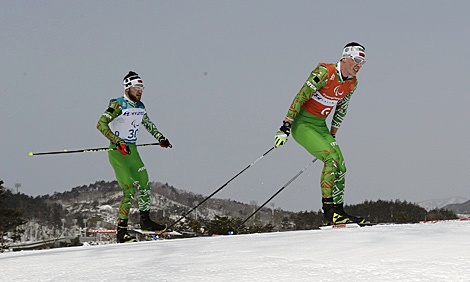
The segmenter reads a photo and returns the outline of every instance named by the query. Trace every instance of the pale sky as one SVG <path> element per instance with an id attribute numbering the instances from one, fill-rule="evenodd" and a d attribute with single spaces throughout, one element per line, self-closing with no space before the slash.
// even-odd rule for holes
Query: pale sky
<path id="1" fill-rule="evenodd" d="M 470 137 L 468 130 L 470 96 L 465 88 L 470 40 L 468 36 L 470 1 L 362 1 L 6 1 L 0 11 L 1 93 L 2 101 L 0 105 L 2 141 L 0 149 L 0 176 L 9 188 L 21 182 L 20 191 L 33 196 L 65 191 L 101 180 L 111 181 L 116 178 L 105 153 L 91 153 L 29 157 L 27 153 L 105 147 L 109 144 L 95 126 L 111 99 L 123 95 L 122 78 L 131 69 L 140 74 L 146 87 L 143 98 L 150 118 L 174 145 L 169 151 L 156 147 L 141 148 L 140 153 L 152 181 L 167 183 L 177 188 L 207 196 L 274 145 L 274 137 L 294 97 L 318 62 L 337 62 L 346 43 L 356 41 L 366 46 L 367 62 L 358 74 L 359 85 L 351 100 L 348 113 L 336 138 L 347 162 L 345 203 L 353 204 L 368 200 L 405 200 L 413 202 L 458 196 L 470 198 L 468 165 Z M 314 158 L 291 138 L 286 145 L 273 151 L 214 196 L 244 202 L 257 201 L 260 205 Z M 321 205 L 319 181 L 322 165 L 318 161 L 273 200 L 275 206 L 294 211 L 319 209 Z M 155 142 L 142 126 L 138 143 Z"/>

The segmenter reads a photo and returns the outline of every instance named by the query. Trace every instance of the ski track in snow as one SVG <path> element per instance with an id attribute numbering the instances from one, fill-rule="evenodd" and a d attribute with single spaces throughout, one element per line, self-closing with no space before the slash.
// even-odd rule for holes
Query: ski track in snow
<path id="1" fill-rule="evenodd" d="M 282 281 L 470 281 L 470 220 L 421 224 L 376 226 L 350 229 L 297 231 L 287 232 L 228 236 L 203 237 L 186 239 L 152 241 L 135 243 L 76 247 L 36 251 L 26 251 L 0 254 L 1 281 L 123 281 L 176 281 Z"/>

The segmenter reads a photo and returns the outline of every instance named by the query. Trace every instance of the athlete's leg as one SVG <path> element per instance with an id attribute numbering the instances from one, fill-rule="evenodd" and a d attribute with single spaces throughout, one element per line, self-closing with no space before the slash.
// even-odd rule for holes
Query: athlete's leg
<path id="1" fill-rule="evenodd" d="M 136 148 L 133 148 L 130 146 L 133 152 L 132 167 L 132 177 L 135 181 L 134 182 L 136 188 L 138 189 L 139 193 L 138 201 L 140 213 L 140 225 L 143 230 L 162 231 L 166 229 L 166 225 L 162 225 L 152 221 L 150 217 L 151 193 L 149 182 L 148 174 L 144 164 L 143 163 Z"/>
<path id="2" fill-rule="evenodd" d="M 334 185 L 332 193 L 334 204 L 343 204 L 344 202 L 345 177 L 346 171 L 345 161 L 340 148 L 336 143 L 336 141 L 332 141 L 334 142 L 333 149 L 335 153 L 334 160 L 336 171 L 334 171 L 335 175 Z"/>
<path id="3" fill-rule="evenodd" d="M 132 167 L 131 165 L 132 173 L 132 179 L 134 180 L 134 184 L 136 188 L 139 192 L 138 200 L 139 210 L 142 211 L 146 211 L 150 210 L 151 188 L 150 190 L 148 173 L 144 164 L 140 157 L 136 146 L 130 146 L 132 152 Z"/>
<path id="4" fill-rule="evenodd" d="M 134 186 L 134 182 L 131 176 L 131 172 L 130 165 L 131 155 L 124 156 L 116 150 L 108 151 L 108 157 L 111 164 L 113 168 L 118 182 L 123 192 L 123 197 L 119 207 L 119 213 L 118 217 L 121 219 L 128 219 L 129 212 L 136 192 Z"/>
<path id="5" fill-rule="evenodd" d="M 344 194 L 344 177 L 346 169 L 341 151 L 335 140 L 331 135 L 326 124 L 325 119 L 316 117 L 305 112 L 301 111 L 295 120 L 292 126 L 292 134 L 295 140 L 311 154 L 323 162 L 324 165 L 320 182 L 322 198 L 332 198 L 335 203 L 342 203 Z"/>

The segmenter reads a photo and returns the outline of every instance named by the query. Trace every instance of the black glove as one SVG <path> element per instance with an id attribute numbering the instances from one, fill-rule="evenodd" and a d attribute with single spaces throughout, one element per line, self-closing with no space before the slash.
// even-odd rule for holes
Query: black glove
<path id="1" fill-rule="evenodd" d="M 159 141 L 159 145 L 164 148 L 172 148 L 172 146 L 169 140 L 160 133 L 157 139 Z"/>
<path id="2" fill-rule="evenodd" d="M 284 121 L 282 126 L 280 127 L 280 131 L 284 132 L 288 137 L 290 134 L 291 127 L 291 123 Z"/>

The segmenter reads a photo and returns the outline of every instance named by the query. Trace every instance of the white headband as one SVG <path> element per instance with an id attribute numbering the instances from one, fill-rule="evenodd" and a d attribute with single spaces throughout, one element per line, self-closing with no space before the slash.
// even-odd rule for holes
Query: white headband
<path id="1" fill-rule="evenodd" d="M 347 46 L 349 47 L 345 47 L 342 54 L 342 58 L 355 57 L 361 57 L 365 59 L 365 57 L 366 57 L 364 48 L 363 48 L 359 46 Z"/>
<path id="2" fill-rule="evenodd" d="M 143 80 L 137 75 L 136 75 L 129 77 L 124 80 L 123 83 L 124 89 L 127 89 L 137 84 L 143 84 Z"/>

